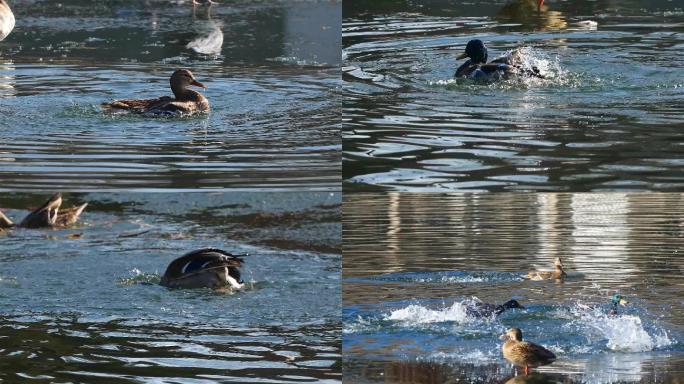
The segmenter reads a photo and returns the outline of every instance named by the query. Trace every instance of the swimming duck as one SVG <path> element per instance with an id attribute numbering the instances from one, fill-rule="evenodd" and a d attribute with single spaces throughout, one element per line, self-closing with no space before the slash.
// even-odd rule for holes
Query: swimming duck
<path id="1" fill-rule="evenodd" d="M 55 193 L 48 201 L 25 217 L 17 226 L 25 228 L 64 228 L 75 224 L 83 211 L 87 207 L 88 202 L 75 207 L 65 209 L 61 209 L 62 199 L 61 193 Z"/>
<path id="2" fill-rule="evenodd" d="M 196 91 L 188 89 L 190 85 L 206 89 L 206 86 L 196 80 L 191 71 L 186 69 L 178 69 L 170 76 L 170 86 L 175 97 L 164 96 L 156 99 L 128 100 L 117 100 L 110 103 L 105 103 L 101 105 L 109 110 L 122 110 L 142 114 L 154 116 L 169 115 L 191 115 L 209 111 L 210 107 L 209 102 L 202 94 Z"/>
<path id="3" fill-rule="evenodd" d="M 541 346 L 530 342 L 523 341 L 522 332 L 519 328 L 512 328 L 499 338 L 505 341 L 502 347 L 503 357 L 514 365 L 524 367 L 525 375 L 529 375 L 530 369 L 536 367 L 550 364 L 556 360 L 556 356 L 552 352 Z"/>
<path id="4" fill-rule="evenodd" d="M 494 80 L 516 76 L 530 76 L 543 78 L 536 67 L 529 69 L 523 67 L 520 50 L 516 50 L 505 56 L 500 57 L 487 64 L 488 53 L 485 45 L 480 39 L 475 39 L 469 41 L 464 52 L 457 56 L 458 61 L 467 57 L 469 59 L 457 69 L 454 77 L 465 77 L 484 80 Z"/>
<path id="5" fill-rule="evenodd" d="M 15 18 L 6 0 L 0 0 L 0 41 L 4 40 L 12 31 L 15 25 Z"/>
<path id="6" fill-rule="evenodd" d="M 627 306 L 629 303 L 624 297 L 616 293 L 611 296 L 610 301 L 610 309 L 608 313 L 609 316 L 616 316 L 620 313 L 618 313 L 619 306 Z M 583 304 L 579 303 L 577 307 L 588 310 L 593 310 L 601 306 Z"/>
<path id="7" fill-rule="evenodd" d="M 562 262 L 560 257 L 557 257 L 554 263 L 555 271 L 532 271 L 527 274 L 524 278 L 537 281 L 540 280 L 559 279 L 563 279 L 568 275 L 564 271 Z"/>
<path id="8" fill-rule="evenodd" d="M 240 268 L 243 262 L 242 255 L 233 255 L 223 250 L 212 248 L 205 248 L 190 252 L 178 258 L 169 264 L 159 284 L 171 288 L 205 288 L 239 290 L 244 288 L 245 284 L 241 277 Z"/>
<path id="9" fill-rule="evenodd" d="M 480 302 L 476 302 L 471 304 L 466 307 L 466 312 L 470 315 L 476 317 L 487 317 L 498 316 L 506 310 L 516 308 L 523 309 L 525 308 L 516 301 L 517 300 L 512 299 L 500 305 L 488 303 Z"/>

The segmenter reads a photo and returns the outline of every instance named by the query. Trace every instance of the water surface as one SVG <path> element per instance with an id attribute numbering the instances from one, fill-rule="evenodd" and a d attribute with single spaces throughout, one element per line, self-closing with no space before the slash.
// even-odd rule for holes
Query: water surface
<path id="1" fill-rule="evenodd" d="M 681 273 L 684 266 L 680 253 L 684 252 L 683 196 L 678 194 L 420 194 L 410 193 L 360 194 L 345 196 L 343 223 L 343 330 L 344 376 L 354 382 L 441 383 L 452 382 L 501 383 L 513 378 L 514 370 L 502 357 L 499 336 L 512 327 L 522 328 L 524 338 L 544 345 L 560 357 L 554 364 L 540 368 L 536 376 L 511 382 L 626 383 L 630 382 L 677 383 L 684 378 L 683 310 Z M 526 309 L 505 311 L 500 317 L 476 317 L 466 310 L 475 301 L 500 304 L 514 297 Z M 565 281 L 530 281 L 522 278 L 528 270 L 551 270 L 555 258 L 561 256 L 569 276 Z M 619 291 L 631 304 L 621 310 L 619 316 L 609 316 L 609 297 Z"/>
<path id="2" fill-rule="evenodd" d="M 297 194 L 66 194 L 65 206 L 86 201 L 90 203 L 77 226 L 63 230 L 11 230 L 0 235 L 0 381 L 120 383 L 139 382 L 173 383 L 246 382 L 341 382 L 340 311 L 340 194 L 325 193 Z M 157 285 L 168 264 L 186 251 L 211 246 L 239 254 L 248 253 L 242 275 L 249 289 L 232 295 L 205 290 L 171 290 Z M 0 208 L 17 222 L 27 212 L 25 207 L 39 205 L 46 196 L 0 194 Z"/>
<path id="3" fill-rule="evenodd" d="M 538 14 L 534 0 L 492 0 L 472 2 L 444 0 L 427 2 L 346 2 L 343 9 L 344 107 L 344 177 L 346 190 L 477 191 L 532 190 L 538 191 L 681 190 L 684 183 L 681 121 L 684 117 L 681 48 L 684 44 L 684 14 L 680 3 L 669 1 L 548 1 Z M 452 79 L 459 62 L 455 58 L 472 38 L 482 39 L 489 47 L 490 60 L 516 48 L 523 47 L 527 64 L 539 66 L 546 79 L 523 79 L 484 84 Z"/>
<path id="4" fill-rule="evenodd" d="M 13 4 L 18 26 L 0 46 L 0 171 L 3 189 L 61 188 L 70 190 L 117 189 L 158 190 L 233 189 L 248 190 L 340 190 L 340 101 L 335 90 L 339 85 L 339 43 L 340 7 L 338 1 L 265 1 L 221 4 L 210 7 L 193 7 L 188 2 L 152 1 L 103 1 L 24 1 Z M 170 94 L 168 80 L 171 73 L 181 67 L 191 68 L 198 80 L 209 87 L 205 92 L 213 109 L 208 115 L 183 119 L 155 119 L 130 116 L 113 116 L 102 113 L 99 104 L 116 99 L 157 97 Z"/>

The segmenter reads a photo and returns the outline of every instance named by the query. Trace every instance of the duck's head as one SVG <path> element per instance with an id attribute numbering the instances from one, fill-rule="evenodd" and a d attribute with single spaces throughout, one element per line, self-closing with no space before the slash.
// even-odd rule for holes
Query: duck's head
<path id="1" fill-rule="evenodd" d="M 56 193 L 45 203 L 43 205 L 32 212 L 25 218 L 21 221 L 20 226 L 29 228 L 50 227 L 55 225 L 62 202 L 62 197 L 61 193 Z"/>
<path id="2" fill-rule="evenodd" d="M 525 309 L 520 303 L 513 299 L 510 300 L 502 304 L 502 307 L 506 309 L 511 309 L 516 308 L 521 309 Z"/>
<path id="3" fill-rule="evenodd" d="M 487 58 L 488 56 L 486 47 L 482 41 L 478 39 L 474 39 L 469 41 L 466 46 L 465 52 L 464 52 L 457 56 L 457 60 L 458 59 L 470 58 L 474 64 L 485 63 L 487 62 Z"/>
<path id="4" fill-rule="evenodd" d="M 206 89 L 207 87 L 201 83 L 197 81 L 191 71 L 187 69 L 178 69 L 171 75 L 170 82 L 171 88 L 174 94 L 177 97 L 183 93 L 190 86 L 194 86 Z"/>
<path id="5" fill-rule="evenodd" d="M 560 257 L 557 257 L 554 262 L 556 269 L 562 269 L 564 266 Z"/>
<path id="6" fill-rule="evenodd" d="M 624 298 L 624 297 L 619 294 L 613 294 L 611 298 L 611 302 L 615 305 L 620 305 L 625 306 L 630 303 Z"/>
<path id="7" fill-rule="evenodd" d="M 502 335 L 500 337 L 501 340 L 506 341 L 522 341 L 522 331 L 518 328 L 511 328 Z"/>

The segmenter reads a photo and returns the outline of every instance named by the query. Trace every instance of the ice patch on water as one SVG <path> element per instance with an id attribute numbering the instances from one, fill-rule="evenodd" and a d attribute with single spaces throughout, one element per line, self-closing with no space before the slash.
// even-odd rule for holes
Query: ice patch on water
<path id="1" fill-rule="evenodd" d="M 469 316 L 466 305 L 458 302 L 449 307 L 434 309 L 414 304 L 400 309 L 394 310 L 385 316 L 385 320 L 396 321 L 412 324 L 420 324 L 444 322 L 452 322 L 465 323 L 473 321 L 473 317 Z"/>

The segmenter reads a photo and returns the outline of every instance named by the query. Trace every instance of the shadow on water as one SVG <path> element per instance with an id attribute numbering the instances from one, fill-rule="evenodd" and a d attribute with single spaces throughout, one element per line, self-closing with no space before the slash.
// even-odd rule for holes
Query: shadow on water
<path id="1" fill-rule="evenodd" d="M 340 195 L 331 193 L 288 194 L 276 193 L 246 194 L 159 194 L 65 194 L 65 205 L 90 202 L 80 222 L 72 228 L 59 230 L 13 229 L 0 233 L 0 381 L 15 382 L 32 378 L 40 382 L 199 382 L 222 381 L 259 382 L 340 382 L 341 351 L 340 340 L 340 252 L 341 248 Z M 248 290 L 228 295 L 207 290 L 170 290 L 156 284 L 170 262 L 187 251 L 209 246 L 221 248 L 233 253 L 248 254 L 242 271 Z M 39 205 L 46 196 L 6 194 L 0 197 L 0 210 L 18 222 L 31 206 Z"/>
<path id="2" fill-rule="evenodd" d="M 125 2 L 115 1 L 24 1 L 13 4 L 18 23 L 12 34 L 0 44 L 0 126 L 3 132 L 0 154 L 3 189 L 62 188 L 82 190 L 102 189 L 183 190 L 201 189 L 338 190 L 340 178 L 340 100 L 334 89 L 339 86 L 339 40 L 341 11 L 338 2 L 322 0 L 297 2 L 266 1 L 243 3 L 228 3 L 194 9 L 188 2 L 152 1 Z M 168 78 L 177 67 L 189 67 L 209 89 L 205 92 L 213 109 L 208 115 L 189 119 L 154 119 L 103 114 L 99 104 L 116 99 L 157 97 L 170 94 Z"/>
<path id="3" fill-rule="evenodd" d="M 500 335 L 513 326 L 523 329 L 523 337 L 551 349 L 559 358 L 553 364 L 535 369 L 537 377 L 515 378 L 513 382 L 530 382 L 624 383 L 631 382 L 678 383 L 684 376 L 684 328 L 679 279 L 682 267 L 683 207 L 680 194 L 429 194 L 403 193 L 345 195 L 343 219 L 343 344 L 345 377 L 358 378 L 353 382 L 422 383 L 448 383 L 453 382 L 504 383 L 514 375 L 514 369 L 502 358 Z M 529 270 L 551 270 L 555 258 L 561 256 L 568 276 L 565 280 L 530 281 L 523 278 Z M 499 304 L 515 298 L 525 309 L 509 309 L 498 315 L 473 312 L 478 302 Z M 617 292 L 628 298 L 629 305 L 618 308 L 618 316 L 610 315 L 610 296 Z"/>
<path id="4" fill-rule="evenodd" d="M 679 190 L 682 184 L 681 155 L 682 83 L 677 69 L 683 64 L 677 49 L 682 43 L 682 11 L 669 1 L 577 1 L 567 2 L 547 1 L 539 13 L 533 0 L 463 2 L 454 0 L 429 2 L 345 2 L 343 14 L 344 116 L 344 188 L 351 191 L 380 190 L 436 191 L 462 190 L 473 191 L 538 190 L 544 191 Z M 483 84 L 452 77 L 459 63 L 455 57 L 473 37 L 486 41 L 491 59 L 522 46 L 526 49 L 524 64 L 539 66 L 546 79 L 519 79 Z"/>

